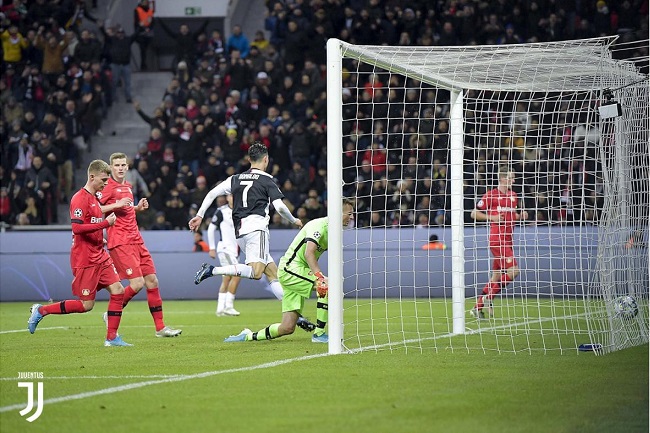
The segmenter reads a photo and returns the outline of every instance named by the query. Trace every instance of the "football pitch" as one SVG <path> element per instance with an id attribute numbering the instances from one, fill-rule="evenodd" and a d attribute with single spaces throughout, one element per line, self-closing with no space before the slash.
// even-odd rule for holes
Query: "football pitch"
<path id="1" fill-rule="evenodd" d="M 145 301 L 133 301 L 125 311 L 119 333 L 135 347 L 103 347 L 105 329 L 101 316 L 107 305 L 101 301 L 91 313 L 45 317 L 33 336 L 25 329 L 31 303 L 0 303 L 0 433 L 161 432 L 357 432 L 609 432 L 648 432 L 648 345 L 600 356 L 589 353 L 502 353 L 457 350 L 417 351 L 371 351 L 327 357 L 327 345 L 311 343 L 310 335 L 299 329 L 291 336 L 267 342 L 224 343 L 222 339 L 247 327 L 255 331 L 280 319 L 279 302 L 272 300 L 237 300 L 236 307 L 243 315 L 236 317 L 215 317 L 216 301 L 165 301 L 165 323 L 184 330 L 179 338 L 155 338 L 153 324 Z M 30 423 L 18 412 L 27 405 L 27 388 L 17 386 L 19 382 L 43 382 L 42 415 Z M 306 304 L 306 314 L 315 319 L 315 300 Z"/>

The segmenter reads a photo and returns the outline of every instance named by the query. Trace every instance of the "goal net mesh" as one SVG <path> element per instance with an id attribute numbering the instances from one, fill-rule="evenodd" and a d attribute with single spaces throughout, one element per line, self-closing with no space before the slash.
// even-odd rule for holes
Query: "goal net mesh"
<path id="1" fill-rule="evenodd" d="M 342 350 L 456 351 L 515 352 L 577 352 L 581 345 L 603 353 L 648 342 L 648 235 L 649 219 L 648 82 L 635 63 L 612 58 L 613 37 L 558 43 L 470 47 L 411 47 L 355 46 L 339 41 L 338 58 L 328 57 L 328 72 L 342 75 L 328 83 L 328 97 L 340 102 L 338 112 L 328 109 L 328 125 L 336 121 L 341 133 L 328 138 L 328 156 L 339 159 L 340 172 L 329 173 L 328 199 L 353 198 L 356 203 L 354 227 L 343 231 L 342 242 L 330 239 L 330 248 L 342 248 Z M 488 246 L 489 224 L 472 219 L 471 212 L 484 194 L 498 186 L 497 171 L 503 165 L 516 174 L 512 189 L 517 195 L 516 210 L 529 216 L 514 223 L 513 254 L 519 271 L 514 280 L 505 282 L 478 319 L 469 314 L 496 268 Z M 621 117 L 601 116 L 599 106 L 620 103 Z M 623 296 L 633 297 L 639 312 L 623 309 Z"/>

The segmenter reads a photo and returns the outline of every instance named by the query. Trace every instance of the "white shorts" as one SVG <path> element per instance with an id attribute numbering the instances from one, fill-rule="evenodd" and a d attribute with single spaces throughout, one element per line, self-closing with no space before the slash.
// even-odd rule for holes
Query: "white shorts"
<path id="1" fill-rule="evenodd" d="M 266 265 L 274 261 L 269 252 L 269 233 L 264 231 L 255 231 L 248 234 L 244 235 L 237 239 L 240 250 L 244 252 L 245 256 L 245 264 L 258 263 L 262 263 Z"/>
<path id="2" fill-rule="evenodd" d="M 239 263 L 237 255 L 235 255 L 229 252 L 223 251 L 219 252 L 217 252 L 217 257 L 221 266 L 234 265 Z"/>

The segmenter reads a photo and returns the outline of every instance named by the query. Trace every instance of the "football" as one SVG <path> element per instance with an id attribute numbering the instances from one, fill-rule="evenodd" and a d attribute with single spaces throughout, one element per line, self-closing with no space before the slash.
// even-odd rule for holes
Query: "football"
<path id="1" fill-rule="evenodd" d="M 616 298 L 614 302 L 614 307 L 616 315 L 624 319 L 630 319 L 634 317 L 638 314 L 638 306 L 635 299 L 631 296 L 621 296 Z"/>

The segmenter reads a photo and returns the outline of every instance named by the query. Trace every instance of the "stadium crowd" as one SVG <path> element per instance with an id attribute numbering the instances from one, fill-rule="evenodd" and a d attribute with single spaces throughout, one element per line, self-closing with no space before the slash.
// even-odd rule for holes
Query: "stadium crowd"
<path id="1" fill-rule="evenodd" d="M 267 146 L 272 161 L 269 168 L 285 195 L 287 207 L 304 222 L 326 214 L 326 116 L 325 43 L 331 36 L 356 44 L 419 45 L 479 45 L 562 40 L 619 34 L 623 40 L 648 40 L 648 0 L 605 1 L 445 0 L 434 1 L 352 0 L 268 0 L 265 24 L 251 39 L 235 24 L 228 39 L 207 20 L 197 29 L 171 29 L 156 19 L 154 25 L 175 36 L 177 52 L 173 65 L 173 76 L 153 113 L 145 113 L 136 100 L 134 110 L 152 128 L 134 152 L 130 177 L 136 197 L 148 197 L 151 210 L 137 214 L 143 229 L 184 229 L 210 188 L 229 175 L 248 169 L 245 155 L 251 142 L 260 141 Z M 83 19 L 93 20 L 82 0 L 16 0 L 2 7 L 3 64 L 0 91 L 2 106 L 1 142 L 2 146 L 0 218 L 9 223 L 49 224 L 57 220 L 55 203 L 69 199 L 74 180 L 70 174 L 84 151 L 92 156 L 92 136 L 101 133 L 101 121 L 115 98 L 110 73 L 112 37 L 119 29 L 95 34 L 83 26 Z M 380 123 L 359 122 L 356 101 L 366 98 L 383 103 L 395 96 L 382 92 L 382 76 L 364 71 L 344 75 L 344 115 L 346 119 L 344 164 L 345 194 L 357 197 L 357 225 L 431 226 L 448 224 L 447 144 L 448 124 L 444 92 L 410 92 L 405 89 L 392 109 L 411 110 L 429 123 L 414 130 L 399 130 L 399 151 L 390 152 L 396 133 Z M 545 210 L 534 215 L 534 221 L 544 223 L 595 220 L 602 200 L 597 190 L 579 195 L 594 201 L 590 215 L 574 215 L 566 205 L 571 192 L 564 187 L 575 166 L 567 161 L 558 165 L 558 182 L 547 181 L 554 188 L 525 190 L 526 207 Z M 477 195 L 491 184 L 492 161 L 501 157 L 498 152 L 473 149 L 477 169 L 467 168 L 467 206 L 470 210 Z M 549 165 L 526 166 L 525 158 L 512 162 L 519 173 L 539 173 Z M 554 160 L 550 148 L 535 157 L 539 161 Z M 285 228 L 279 215 L 274 215 L 270 228 Z M 629 55 L 647 58 L 647 44 Z"/>

